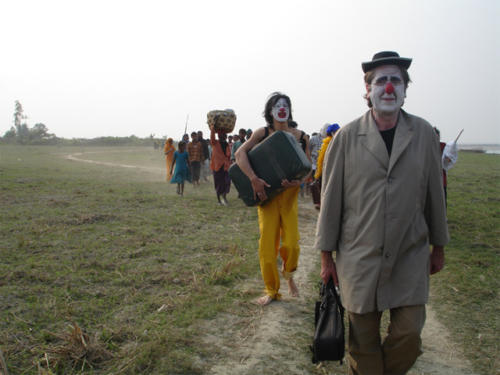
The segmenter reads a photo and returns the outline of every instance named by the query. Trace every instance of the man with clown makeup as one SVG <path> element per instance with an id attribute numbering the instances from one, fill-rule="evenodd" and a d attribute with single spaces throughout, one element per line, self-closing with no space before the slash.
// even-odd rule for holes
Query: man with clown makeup
<path id="1" fill-rule="evenodd" d="M 421 353 L 421 332 L 425 319 L 425 305 L 428 299 L 429 275 L 440 271 L 444 265 L 444 247 L 449 240 L 442 183 L 439 141 L 429 122 L 401 110 L 410 78 L 407 71 L 412 61 L 393 52 L 386 51 L 375 54 L 371 61 L 362 63 L 369 109 L 364 115 L 340 129 L 328 148 L 323 168 L 322 203 L 317 225 L 315 248 L 321 250 L 321 276 L 325 284 L 331 277 L 340 288 L 341 298 L 349 316 L 349 375 L 406 374 Z M 382 340 L 380 333 L 381 314 L 386 310 L 390 310 L 390 323 L 386 337 Z"/>
<path id="2" fill-rule="evenodd" d="M 258 299 L 257 303 L 263 306 L 281 298 L 279 291 L 280 285 L 280 278 L 277 266 L 277 259 L 278 253 L 282 260 L 282 267 L 281 272 L 288 285 L 289 292 L 292 297 L 298 297 L 298 289 L 293 279 L 293 272 L 297 269 L 299 255 L 298 206 L 298 197 L 301 181 L 295 180 L 289 181 L 285 179 L 282 184 L 286 189 L 264 205 L 258 207 L 259 227 L 260 231 L 259 248 L 260 267 L 265 286 L 265 295 Z M 268 183 L 257 176 L 250 164 L 247 154 L 254 146 L 276 131 L 285 131 L 291 133 L 299 141 L 304 138 L 306 155 L 310 158 L 308 140 L 300 130 L 288 126 L 289 121 L 293 120 L 290 97 L 276 91 L 268 98 L 264 111 L 264 115 L 267 125 L 254 131 L 251 136 L 238 150 L 235 155 L 237 163 L 241 169 L 250 179 L 254 193 L 254 197 L 263 200 L 267 199 L 265 187 L 269 187 Z"/>

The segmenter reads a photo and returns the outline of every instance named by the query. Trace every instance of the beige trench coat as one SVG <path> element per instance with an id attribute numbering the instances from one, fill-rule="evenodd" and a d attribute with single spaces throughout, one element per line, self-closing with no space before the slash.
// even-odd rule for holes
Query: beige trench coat
<path id="1" fill-rule="evenodd" d="M 403 306 L 425 304 L 428 298 L 430 261 L 430 244 L 444 246 L 449 241 L 445 210 L 439 142 L 431 125 L 424 120 L 401 110 L 396 129 L 390 159 L 385 145 L 370 111 L 360 118 L 340 129 L 328 148 L 324 166 L 321 205 L 317 226 L 315 247 L 320 250 L 336 251 L 336 263 L 343 304 L 350 312 L 363 313 Z"/>

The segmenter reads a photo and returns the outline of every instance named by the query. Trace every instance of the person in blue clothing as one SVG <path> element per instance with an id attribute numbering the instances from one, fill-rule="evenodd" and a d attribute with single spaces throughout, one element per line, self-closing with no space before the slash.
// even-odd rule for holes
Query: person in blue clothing
<path id="1" fill-rule="evenodd" d="M 175 165 L 175 170 L 172 177 L 170 183 L 177 183 L 177 194 L 183 196 L 184 188 L 184 183 L 187 179 L 187 181 L 191 182 L 190 168 L 188 154 L 185 150 L 186 146 L 185 142 L 180 141 L 178 145 L 178 151 L 175 151 L 171 169 L 170 173 L 172 174 L 172 171 Z"/>

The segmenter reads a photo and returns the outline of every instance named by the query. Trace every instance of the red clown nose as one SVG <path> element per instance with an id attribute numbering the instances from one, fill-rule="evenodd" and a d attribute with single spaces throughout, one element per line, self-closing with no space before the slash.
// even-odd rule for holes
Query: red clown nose
<path id="1" fill-rule="evenodd" d="M 385 92 L 388 94 L 392 94 L 394 91 L 394 87 L 391 82 L 388 82 L 385 87 Z"/>

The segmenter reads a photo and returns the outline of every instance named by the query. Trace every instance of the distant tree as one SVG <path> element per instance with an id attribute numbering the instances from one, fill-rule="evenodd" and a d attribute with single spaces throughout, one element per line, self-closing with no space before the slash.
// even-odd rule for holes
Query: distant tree
<path id="1" fill-rule="evenodd" d="M 26 123 L 22 123 L 24 124 L 21 124 L 17 131 L 17 139 L 18 143 L 22 144 L 26 144 L 29 143 L 30 137 L 30 132 L 28 127 Z"/>
<path id="2" fill-rule="evenodd" d="M 23 108 L 21 104 L 17 99 L 15 102 L 15 103 L 14 124 L 17 130 L 21 125 L 22 121 L 22 120 L 26 118 L 26 116 L 24 116 L 24 112 Z"/>
<path id="3" fill-rule="evenodd" d="M 47 127 L 42 123 L 36 123 L 33 128 L 29 129 L 30 135 L 30 140 L 32 140 L 36 141 L 49 139 L 54 137 L 54 135 L 49 133 Z"/>
<path id="4" fill-rule="evenodd" d="M 49 133 L 49 129 L 42 123 L 37 123 L 33 128 L 29 128 L 26 122 L 27 117 L 25 114 L 21 103 L 16 100 L 15 103 L 14 122 L 14 126 L 1 137 L 0 140 L 7 143 L 32 144 L 53 144 L 57 141 L 57 137 L 53 134 Z"/>
<path id="5" fill-rule="evenodd" d="M 11 142 L 15 141 L 16 137 L 16 129 L 15 127 L 11 127 L 8 131 L 4 133 L 3 140 L 10 143 Z"/>
<path id="6" fill-rule="evenodd" d="M 29 140 L 29 130 L 25 120 L 28 119 L 24 112 L 22 105 L 17 99 L 15 103 L 14 122 L 16 133 L 17 142 L 23 144 L 27 143 Z"/>

